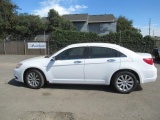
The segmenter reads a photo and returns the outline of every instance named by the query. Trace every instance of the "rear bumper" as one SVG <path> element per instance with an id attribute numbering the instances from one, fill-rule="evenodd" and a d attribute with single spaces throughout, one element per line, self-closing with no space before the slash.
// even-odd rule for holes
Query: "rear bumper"
<path id="1" fill-rule="evenodd" d="M 141 81 L 141 84 L 145 83 L 152 82 L 156 81 L 157 77 L 157 69 L 158 68 L 154 67 L 151 69 L 142 71 L 143 75 L 143 77 Z"/>

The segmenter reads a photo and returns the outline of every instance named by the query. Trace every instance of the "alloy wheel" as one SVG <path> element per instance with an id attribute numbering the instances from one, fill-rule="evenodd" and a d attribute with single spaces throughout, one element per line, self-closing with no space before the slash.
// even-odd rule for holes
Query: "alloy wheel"
<path id="1" fill-rule="evenodd" d="M 134 81 L 132 77 L 129 75 L 120 75 L 117 79 L 116 83 L 117 87 L 120 91 L 122 91 L 126 92 L 132 89 L 134 85 Z"/>
<path id="2" fill-rule="evenodd" d="M 32 72 L 28 74 L 27 79 L 29 85 L 33 87 L 35 87 L 39 86 L 40 82 L 40 78 L 38 74 L 34 72 Z"/>

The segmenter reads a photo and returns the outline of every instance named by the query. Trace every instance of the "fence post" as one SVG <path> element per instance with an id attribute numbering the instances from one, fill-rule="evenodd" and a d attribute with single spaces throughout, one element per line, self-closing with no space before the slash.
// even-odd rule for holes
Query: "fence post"
<path id="1" fill-rule="evenodd" d="M 26 43 L 24 39 L 24 55 L 26 55 Z"/>
<path id="2" fill-rule="evenodd" d="M 6 47 L 5 40 L 3 41 L 4 45 L 3 44 L 4 47 L 4 53 L 6 56 Z"/>
<path id="3" fill-rule="evenodd" d="M 48 56 L 50 53 L 50 49 L 49 44 L 50 46 L 49 42 L 49 38 L 48 40 Z"/>
<path id="4" fill-rule="evenodd" d="M 46 45 L 45 51 L 45 55 L 47 55 L 47 41 L 45 41 Z"/>

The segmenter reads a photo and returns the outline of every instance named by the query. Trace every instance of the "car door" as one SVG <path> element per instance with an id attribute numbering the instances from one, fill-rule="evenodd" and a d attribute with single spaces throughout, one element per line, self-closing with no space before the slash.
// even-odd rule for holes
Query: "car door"
<path id="1" fill-rule="evenodd" d="M 84 68 L 85 52 L 85 47 L 74 47 L 76 48 L 71 48 L 66 50 L 59 54 L 55 57 L 55 60 L 51 68 L 50 69 L 50 73 L 52 77 L 52 82 L 62 83 L 60 82 L 67 83 L 75 83 L 84 82 Z"/>
<path id="2" fill-rule="evenodd" d="M 109 81 L 112 74 L 120 68 L 120 61 L 119 52 L 116 50 L 111 48 L 101 47 L 90 47 L 89 50 L 89 58 L 85 60 L 85 66 L 84 70 L 85 74 L 85 81 L 86 83 L 101 84 L 108 84 L 111 82 Z"/>

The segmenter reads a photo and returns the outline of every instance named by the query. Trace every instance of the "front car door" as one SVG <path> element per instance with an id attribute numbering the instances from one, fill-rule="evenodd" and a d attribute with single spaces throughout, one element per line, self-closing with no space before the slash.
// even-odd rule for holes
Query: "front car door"
<path id="1" fill-rule="evenodd" d="M 57 60 L 53 61 L 53 62 L 52 66 L 49 71 L 52 79 L 51 82 L 56 83 L 79 83 L 84 82 L 84 69 L 85 53 L 86 47 L 74 47 L 76 48 L 71 48 L 66 50 L 59 54 L 54 58 Z"/>
<path id="2" fill-rule="evenodd" d="M 102 47 L 98 47 L 94 46 L 89 48 L 89 58 L 85 60 L 85 66 L 84 70 L 85 74 L 85 81 L 86 83 L 101 84 L 109 84 L 110 82 L 110 78 L 112 74 L 120 68 L 120 61 L 119 52 L 117 50 L 110 48 Z"/>

